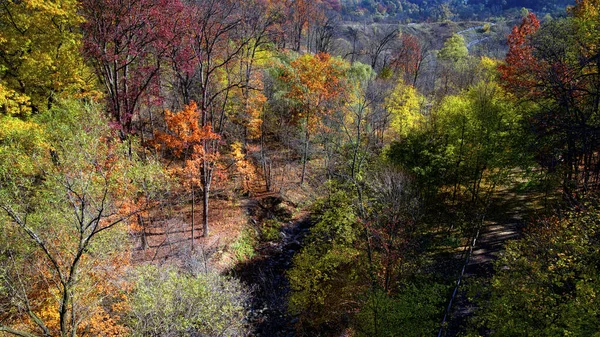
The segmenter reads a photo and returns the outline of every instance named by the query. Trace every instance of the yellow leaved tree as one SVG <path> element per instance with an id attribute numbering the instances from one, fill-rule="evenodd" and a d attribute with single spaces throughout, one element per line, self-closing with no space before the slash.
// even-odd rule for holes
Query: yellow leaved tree
<path id="1" fill-rule="evenodd" d="M 7 114 L 17 114 L 21 115 L 46 109 L 62 96 L 83 96 L 93 91 L 92 77 L 80 54 L 81 38 L 78 27 L 84 20 L 77 13 L 79 6 L 79 0 L 24 0 L 22 1 L 4 1 L 0 7 L 0 112 Z"/>
<path id="2" fill-rule="evenodd" d="M 425 122 L 425 117 L 421 112 L 421 104 L 423 100 L 413 86 L 407 85 L 400 79 L 386 100 L 386 108 L 390 116 L 390 120 L 391 130 L 401 136 L 406 136 L 411 130 L 420 126 Z"/>

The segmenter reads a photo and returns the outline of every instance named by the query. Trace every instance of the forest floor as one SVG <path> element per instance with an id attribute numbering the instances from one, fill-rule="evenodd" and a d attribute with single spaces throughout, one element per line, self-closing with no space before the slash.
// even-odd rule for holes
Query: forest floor
<path id="1" fill-rule="evenodd" d="M 294 255 L 301 249 L 303 240 L 310 228 L 310 214 L 306 209 L 322 191 L 322 183 L 310 174 L 303 186 L 299 186 L 300 165 L 286 163 L 289 159 L 280 154 L 274 164 L 272 192 L 267 192 L 259 180 L 251 182 L 252 190 L 243 194 L 239 192 L 239 181 L 232 180 L 221 186 L 210 200 L 210 235 L 204 238 L 202 230 L 202 210 L 201 197 L 197 195 L 196 202 L 192 208 L 190 194 L 182 190 L 177 200 L 172 200 L 164 208 L 157 207 L 144 222 L 145 231 L 134 238 L 133 260 L 137 265 L 145 263 L 185 265 L 192 263 L 204 265 L 207 269 L 232 276 L 246 284 L 251 291 L 250 324 L 254 336 L 284 337 L 295 336 L 295 320 L 287 314 L 287 299 L 289 288 L 286 273 L 291 266 Z M 264 225 L 269 219 L 281 224 L 275 239 L 266 240 L 264 236 Z M 194 228 L 192 241 L 192 215 Z"/>
<path id="2" fill-rule="evenodd" d="M 490 207 L 482 224 L 468 261 L 465 255 L 464 275 L 455 297 L 446 322 L 447 327 L 442 336 L 459 336 L 467 330 L 469 322 L 477 310 L 477 290 L 473 295 L 472 290 L 476 287 L 489 284 L 494 271 L 493 265 L 509 241 L 519 238 L 527 223 L 541 216 L 544 209 L 542 200 L 543 194 L 535 192 L 521 192 L 516 188 L 502 189 L 496 192 L 491 201 Z M 468 244 L 472 245 L 472 240 Z"/>
<path id="3" fill-rule="evenodd" d="M 190 191 L 181 189 L 175 192 L 165 204 L 152 209 L 149 216 L 144 217 L 142 226 L 145 231 L 136 234 L 133 244 L 133 259 L 135 263 L 179 264 L 182 259 L 187 259 L 192 255 L 205 259 L 212 269 L 222 272 L 228 271 L 240 261 L 235 245 L 245 233 L 246 230 L 253 228 L 257 231 L 261 220 L 251 215 L 256 202 L 270 196 L 276 196 L 292 204 L 290 211 L 294 216 L 315 197 L 314 186 L 319 186 L 319 182 L 310 181 L 312 176 L 307 176 L 309 181 L 303 188 L 299 187 L 301 165 L 290 159 L 290 151 L 285 149 L 271 149 L 272 181 L 271 192 L 267 192 L 263 180 L 256 176 L 249 180 L 250 191 L 242 191 L 242 177 L 233 175 L 215 184 L 209 202 L 209 236 L 204 238 L 202 228 L 202 198 L 200 193 L 196 194 L 194 206 L 192 204 Z"/>
<path id="4" fill-rule="evenodd" d="M 135 263 L 177 263 L 191 255 L 193 250 L 206 260 L 217 261 L 212 267 L 233 263 L 231 255 L 227 250 L 228 246 L 232 244 L 241 231 L 247 220 L 243 208 L 240 204 L 245 201 L 234 201 L 221 198 L 213 198 L 210 202 L 211 221 L 210 236 L 203 238 L 201 200 L 198 199 L 194 208 L 187 202 L 174 205 L 168 208 L 153 210 L 156 214 L 146 220 L 144 233 L 137 236 L 133 255 Z M 192 213 L 194 218 L 194 228 L 192 241 Z"/>

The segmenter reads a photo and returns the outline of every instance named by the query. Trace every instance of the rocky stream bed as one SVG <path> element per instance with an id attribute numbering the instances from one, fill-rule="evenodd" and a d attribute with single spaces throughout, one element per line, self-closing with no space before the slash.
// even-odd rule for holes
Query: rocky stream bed
<path id="1" fill-rule="evenodd" d="M 286 273 L 291 267 L 294 255 L 300 251 L 304 239 L 309 231 L 311 222 L 308 215 L 304 215 L 294 220 L 287 221 L 281 226 L 280 240 L 273 242 L 261 242 L 256 249 L 256 256 L 250 260 L 235 267 L 232 273 L 252 289 L 251 312 L 250 324 L 253 328 L 253 336 L 272 337 L 291 337 L 296 335 L 294 327 L 297 319 L 287 314 L 287 298 L 289 291 L 289 284 L 286 277 Z M 256 210 L 269 211 L 260 200 L 255 200 L 247 206 L 251 213 L 257 213 Z M 255 214 L 255 217 L 262 217 Z"/>

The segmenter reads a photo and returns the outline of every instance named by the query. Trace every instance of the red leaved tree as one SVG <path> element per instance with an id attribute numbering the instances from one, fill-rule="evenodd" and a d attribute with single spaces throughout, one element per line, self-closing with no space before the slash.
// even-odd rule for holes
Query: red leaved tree
<path id="1" fill-rule="evenodd" d="M 397 70 L 401 70 L 404 78 L 405 82 L 411 81 L 414 87 L 417 80 L 421 66 L 425 57 L 425 52 L 416 36 L 409 34 L 402 34 L 399 47 L 394 49 L 390 63 L 391 67 Z"/>
<path id="2" fill-rule="evenodd" d="M 84 54 L 93 65 L 100 80 L 106 91 L 109 111 L 117 128 L 121 131 L 122 138 L 134 132 L 133 120 L 139 113 L 142 102 L 159 103 L 159 75 L 162 60 L 174 46 L 171 42 L 177 42 L 177 36 L 181 31 L 177 28 L 184 17 L 184 6 L 177 0 L 83 0 L 81 9 L 86 21 L 82 26 L 84 34 Z"/>
<path id="3" fill-rule="evenodd" d="M 540 68 L 540 62 L 535 59 L 530 41 L 531 36 L 539 29 L 540 23 L 534 13 L 530 13 L 523 20 L 519 27 L 515 26 L 508 38 L 509 50 L 506 57 L 506 64 L 500 65 L 499 68 L 501 75 L 502 82 L 507 89 L 514 92 L 518 92 L 522 94 L 530 94 L 535 86 L 537 80 L 535 74 L 539 72 Z"/>
<path id="4" fill-rule="evenodd" d="M 564 20 L 553 20 L 541 26 L 533 13 L 526 17 L 520 27 L 515 27 L 509 37 L 508 43 L 510 48 L 506 58 L 506 64 L 499 67 L 503 86 L 522 100 L 528 100 L 536 103 L 529 116 L 528 125 L 533 131 L 535 138 L 532 148 L 538 161 L 551 172 L 558 171 L 562 176 L 563 188 L 566 192 L 575 187 L 590 188 L 593 183 L 600 180 L 600 171 L 598 167 L 597 151 L 600 147 L 600 126 L 598 122 L 600 108 L 599 79 L 597 30 L 593 28 L 597 21 L 597 16 L 588 17 L 585 13 L 598 12 L 597 8 L 592 1 L 580 1 L 572 11 L 575 16 Z"/>

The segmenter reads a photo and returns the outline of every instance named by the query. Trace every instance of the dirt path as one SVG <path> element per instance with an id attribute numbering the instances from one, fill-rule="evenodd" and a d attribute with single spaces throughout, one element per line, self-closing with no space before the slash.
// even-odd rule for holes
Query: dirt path
<path id="1" fill-rule="evenodd" d="M 478 34 L 471 34 L 471 32 L 475 32 L 477 30 L 481 30 L 485 28 L 485 25 L 480 25 L 478 26 L 473 27 L 457 32 L 456 34 L 462 35 L 466 39 L 476 37 L 472 40 L 467 42 L 467 48 L 469 49 L 478 44 L 485 41 L 490 39 L 490 36 L 478 37 L 482 34 L 476 33 Z M 496 25 L 493 23 L 487 23 L 485 24 L 490 26 L 488 28 Z"/>
<path id="2" fill-rule="evenodd" d="M 476 304 L 467 297 L 464 284 L 479 280 L 489 280 L 493 274 L 493 263 L 502 252 L 507 242 L 520 237 L 522 230 L 527 222 L 532 218 L 539 209 L 536 202 L 539 196 L 531 194 L 517 194 L 511 191 L 504 190 L 497 193 L 493 199 L 487 218 L 483 223 L 464 269 L 462 278 L 446 320 L 447 328 L 442 330 L 439 336 L 457 336 L 464 332 L 469 319 L 473 315 Z"/>
<path id="3" fill-rule="evenodd" d="M 484 27 L 484 25 L 478 25 L 480 26 L 471 27 L 467 29 L 465 29 L 456 33 L 457 34 L 462 34 L 479 29 L 483 29 Z M 488 23 L 487 23 L 490 27 L 495 25 L 495 23 L 490 23 L 492 22 Z"/>

